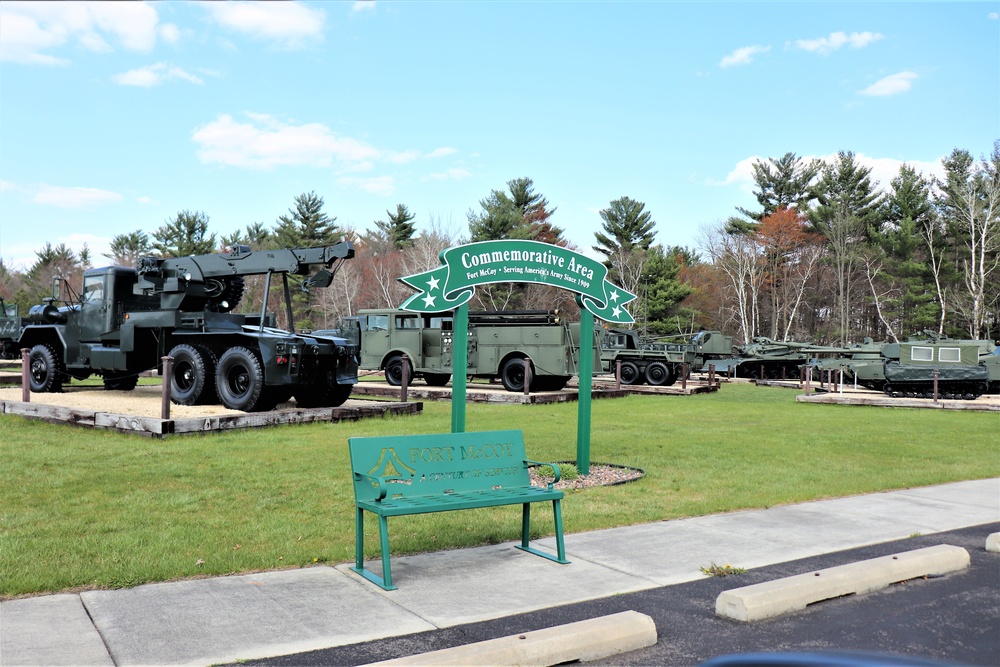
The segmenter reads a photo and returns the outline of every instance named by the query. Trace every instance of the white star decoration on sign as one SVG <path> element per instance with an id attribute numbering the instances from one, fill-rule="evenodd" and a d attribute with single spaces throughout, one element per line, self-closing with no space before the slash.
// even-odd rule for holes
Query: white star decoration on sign
<path id="1" fill-rule="evenodd" d="M 616 307 L 612 310 L 612 313 L 615 318 L 619 318 L 621 314 L 622 310 L 618 306 L 614 306 Z"/>
<path id="2" fill-rule="evenodd" d="M 432 277 L 428 282 L 428 290 L 433 291 L 437 289 L 440 281 L 436 277 Z M 431 302 L 427 305 L 433 305 Z"/>
<path id="3" fill-rule="evenodd" d="M 436 297 L 429 295 L 423 298 L 423 302 L 424 300 L 426 307 L 430 307 L 434 306 L 434 304 Z"/>
<path id="4" fill-rule="evenodd" d="M 617 301 L 619 297 L 619 293 L 616 291 L 612 291 L 610 297 L 611 301 L 617 302 Z"/>

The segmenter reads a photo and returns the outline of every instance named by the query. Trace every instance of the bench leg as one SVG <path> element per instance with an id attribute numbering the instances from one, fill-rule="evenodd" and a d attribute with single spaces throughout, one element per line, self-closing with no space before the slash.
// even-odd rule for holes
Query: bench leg
<path id="1" fill-rule="evenodd" d="M 383 583 L 382 587 L 386 590 L 395 590 L 396 588 L 392 583 L 390 554 L 389 551 L 389 542 L 387 524 L 387 518 L 380 515 L 380 534 L 381 554 L 383 574 Z"/>
<path id="2" fill-rule="evenodd" d="M 516 546 L 516 548 L 561 564 L 568 564 L 569 562 L 565 557 L 565 550 L 563 536 L 563 532 L 560 500 L 553 500 L 553 508 L 555 521 L 557 548 L 557 556 L 536 549 L 529 546 L 530 534 L 530 503 L 523 503 L 522 510 L 522 535 L 521 544 Z"/>
<path id="3" fill-rule="evenodd" d="M 379 516 L 380 543 L 383 575 L 381 578 L 364 568 L 364 551 L 363 547 L 364 537 L 364 511 L 360 508 L 356 509 L 356 542 L 355 565 L 350 569 L 369 581 L 388 591 L 397 589 L 392 583 L 389 551 L 387 521 L 385 517 Z"/>

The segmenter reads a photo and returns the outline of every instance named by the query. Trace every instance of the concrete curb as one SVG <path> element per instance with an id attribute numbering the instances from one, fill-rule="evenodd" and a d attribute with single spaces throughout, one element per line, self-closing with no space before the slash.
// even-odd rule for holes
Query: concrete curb
<path id="1" fill-rule="evenodd" d="M 516 635 L 375 663 L 371 666 L 433 666 L 498 665 L 537 666 L 541 667 L 575 661 L 586 662 L 600 659 L 654 645 L 657 641 L 656 627 L 651 617 L 633 610 Z"/>
<path id="2" fill-rule="evenodd" d="M 919 577 L 938 575 L 963 569 L 970 565 L 970 556 L 964 548 L 947 545 L 938 545 L 789 577 L 722 592 L 716 600 L 716 615 L 747 622 L 759 620 L 803 609 L 809 604 L 849 594 L 860 594 L 883 588 L 891 584 Z"/>
<path id="3" fill-rule="evenodd" d="M 1000 552 L 1000 532 L 990 534 L 987 538 L 985 546 L 985 550 L 991 552 Z"/>

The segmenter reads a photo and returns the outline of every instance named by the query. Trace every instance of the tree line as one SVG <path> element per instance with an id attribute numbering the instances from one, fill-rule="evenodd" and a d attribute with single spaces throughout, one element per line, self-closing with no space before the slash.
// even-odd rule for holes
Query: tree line
<path id="1" fill-rule="evenodd" d="M 969 151 L 956 149 L 942 161 L 943 178 L 929 177 L 904 164 L 886 189 L 880 189 L 852 151 L 841 151 L 832 161 L 806 160 L 791 152 L 753 164 L 757 210 L 738 208 L 731 218 L 702 226 L 697 249 L 656 243 L 656 221 L 643 202 L 624 195 L 600 211 L 601 226 L 590 249 L 604 260 L 611 281 L 639 296 L 630 306 L 639 327 L 650 337 L 686 335 L 703 328 L 722 330 L 745 342 L 757 336 L 843 345 L 865 337 L 895 341 L 922 330 L 975 338 L 1000 337 L 1000 141 L 996 141 L 989 156 L 975 159 Z M 270 226 L 257 222 L 223 236 L 210 231 L 208 214 L 184 210 L 148 234 L 141 230 L 115 236 L 105 257 L 113 264 L 131 266 L 144 255 L 177 256 L 222 252 L 239 243 L 259 249 L 327 245 L 346 239 L 356 244 L 356 258 L 344 263 L 330 289 L 308 292 L 292 289 L 297 328 L 329 328 L 359 309 L 397 307 L 411 292 L 396 279 L 438 266 L 440 251 L 460 243 L 504 239 L 530 239 L 579 251 L 554 222 L 556 210 L 528 177 L 520 177 L 491 192 L 466 213 L 467 232 L 460 234 L 433 216 L 418 231 L 415 214 L 402 202 L 366 231 L 340 225 L 324 211 L 325 201 L 314 192 L 304 193 Z M 49 294 L 54 276 L 75 283 L 94 260 L 86 246 L 79 252 L 46 243 L 26 272 L 13 271 L 0 260 L 0 294 L 25 310 Z M 548 285 L 508 283 L 478 287 L 472 308 L 485 310 L 560 309 L 570 320 L 579 315 L 573 294 Z M 264 284 L 260 277 L 247 280 L 243 307 L 250 312 L 262 307 Z M 283 327 L 284 309 L 274 309 Z"/>

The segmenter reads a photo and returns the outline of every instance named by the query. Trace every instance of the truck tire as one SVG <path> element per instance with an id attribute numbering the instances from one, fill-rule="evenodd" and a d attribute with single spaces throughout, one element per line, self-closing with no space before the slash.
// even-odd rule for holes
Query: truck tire
<path id="1" fill-rule="evenodd" d="M 214 386 L 214 369 L 210 368 L 201 351 L 195 347 L 187 344 L 179 344 L 172 349 L 168 355 L 174 358 L 171 379 L 171 398 L 174 403 L 188 406 L 198 404 L 208 386 Z"/>
<path id="2" fill-rule="evenodd" d="M 39 344 L 32 347 L 29 353 L 29 383 L 31 391 L 37 393 L 57 393 L 62 391 L 63 375 L 60 361 L 56 350 L 52 346 L 45 344 Z"/>
<path id="3" fill-rule="evenodd" d="M 263 408 L 262 397 L 264 393 L 264 372 L 260 361 L 252 351 L 244 347 L 234 347 L 226 351 L 220 358 L 216 372 L 216 387 L 221 404 L 230 409 L 251 412 L 257 410 L 260 403 Z"/>
<path id="4" fill-rule="evenodd" d="M 539 376 L 533 379 L 532 390 L 543 391 L 562 391 L 569 381 L 570 376 L 554 375 L 548 376 Z"/>
<path id="5" fill-rule="evenodd" d="M 105 376 L 103 382 L 105 390 L 120 391 L 129 391 L 134 390 L 138 382 L 138 374 L 133 373 L 126 375 L 119 375 Z"/>
<path id="6" fill-rule="evenodd" d="M 199 405 L 209 405 L 218 404 L 219 401 L 216 389 L 215 378 L 218 361 L 218 357 L 214 351 L 208 346 L 201 343 L 192 345 L 201 355 L 204 362 L 206 382 L 198 402 Z"/>
<path id="7" fill-rule="evenodd" d="M 332 407 L 338 407 L 345 403 L 353 391 L 353 385 L 349 384 L 339 384 L 329 387 L 328 392 L 329 400 L 328 405 Z"/>
<path id="8" fill-rule="evenodd" d="M 671 372 L 665 363 L 659 361 L 655 361 L 648 364 L 645 369 L 644 374 L 646 382 L 652 386 L 660 386 L 666 384 Z"/>
<path id="9" fill-rule="evenodd" d="M 626 361 L 621 363 L 620 372 L 620 380 L 623 385 L 632 385 L 641 383 L 641 375 L 637 365 L 632 362 Z"/>
<path id="10" fill-rule="evenodd" d="M 510 392 L 523 392 L 525 380 L 524 358 L 515 357 L 507 360 L 504 364 L 501 370 L 501 380 L 506 390 Z"/>
<path id="11" fill-rule="evenodd" d="M 408 384 L 413 380 L 413 372 L 412 365 L 404 361 L 401 355 L 393 355 L 387 361 L 385 365 L 385 378 L 388 384 L 392 386 L 400 386 L 402 382 L 404 363 L 406 363 L 407 369 Z"/>
<path id="12" fill-rule="evenodd" d="M 303 408 L 337 407 L 346 402 L 353 389 L 353 385 L 332 384 L 322 388 L 312 386 L 298 390 L 294 395 L 297 406 Z"/>
<path id="13" fill-rule="evenodd" d="M 424 373 L 424 381 L 430 386 L 439 387 L 445 386 L 451 378 L 451 374 Z"/>

